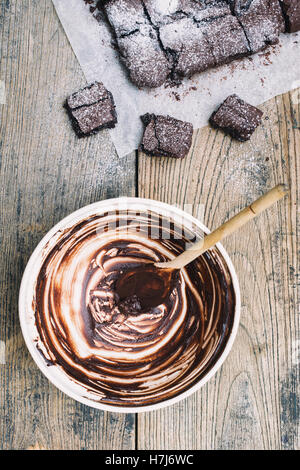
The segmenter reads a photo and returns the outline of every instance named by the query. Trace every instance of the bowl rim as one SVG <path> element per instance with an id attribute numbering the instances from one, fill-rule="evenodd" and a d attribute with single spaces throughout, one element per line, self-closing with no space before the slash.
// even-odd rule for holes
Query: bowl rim
<path id="1" fill-rule="evenodd" d="M 63 384 L 56 376 L 56 372 L 61 369 L 56 368 L 53 375 L 54 368 L 48 366 L 45 360 L 36 347 L 36 341 L 30 331 L 28 318 L 31 314 L 34 322 L 34 312 L 27 312 L 26 298 L 29 294 L 32 300 L 32 294 L 28 293 L 28 289 L 35 281 L 31 274 L 44 249 L 53 236 L 61 230 L 73 225 L 85 216 L 103 212 L 102 208 L 117 204 L 130 205 L 130 209 L 134 209 L 134 205 L 144 204 L 144 209 L 157 210 L 161 215 L 163 211 L 170 216 L 177 215 L 195 225 L 205 233 L 210 233 L 209 229 L 200 221 L 185 211 L 173 205 L 147 198 L 133 197 L 119 197 L 98 201 L 85 206 L 71 213 L 62 219 L 45 234 L 32 253 L 25 268 L 22 278 L 19 291 L 19 318 L 21 329 L 25 343 L 34 361 L 41 371 L 51 383 L 68 396 L 81 403 L 100 410 L 121 413 L 138 413 L 156 410 L 175 404 L 191 395 L 202 387 L 205 383 L 209 381 L 225 361 L 232 347 L 236 337 L 240 320 L 241 301 L 239 284 L 236 272 L 232 262 L 227 252 L 221 244 L 217 242 L 216 246 L 223 256 L 230 273 L 235 295 L 235 308 L 232 328 L 224 349 L 217 361 L 204 377 L 197 381 L 193 386 L 172 398 L 150 405 L 132 407 L 128 406 L 107 405 L 79 395 L 74 391 L 75 385 L 65 372 L 61 374 L 65 380 Z"/>

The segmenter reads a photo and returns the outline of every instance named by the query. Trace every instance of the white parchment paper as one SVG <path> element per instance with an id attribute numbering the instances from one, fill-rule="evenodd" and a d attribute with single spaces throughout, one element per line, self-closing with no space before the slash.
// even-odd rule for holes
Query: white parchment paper
<path id="1" fill-rule="evenodd" d="M 196 129 L 207 125 L 209 117 L 215 109 L 228 95 L 235 93 L 253 105 L 258 105 L 279 94 L 295 89 L 300 86 L 300 33 L 281 35 L 279 44 L 261 53 L 203 73 L 185 80 L 179 88 L 167 88 L 163 86 L 157 89 L 147 90 L 140 90 L 129 81 L 125 69 L 120 63 L 117 52 L 111 45 L 111 34 L 105 22 L 99 23 L 92 15 L 82 0 L 52 0 L 74 51 L 82 68 L 88 83 L 96 80 L 101 81 L 113 94 L 117 108 L 118 122 L 116 128 L 109 131 L 119 157 L 125 156 L 139 146 L 143 130 L 140 116 L 147 112 L 159 114 L 169 114 L 176 118 L 191 122 Z M 299 94 L 295 93 L 295 99 L 299 100 Z"/>

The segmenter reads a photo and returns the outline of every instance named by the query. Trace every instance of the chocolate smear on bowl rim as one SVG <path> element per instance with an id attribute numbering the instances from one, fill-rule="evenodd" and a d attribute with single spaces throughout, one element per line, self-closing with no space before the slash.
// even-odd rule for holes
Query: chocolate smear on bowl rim
<path id="1" fill-rule="evenodd" d="M 164 225 L 160 216 L 145 211 L 138 214 L 128 211 L 119 211 L 116 219 L 115 212 L 87 218 L 70 229 L 61 233 L 55 246 L 51 248 L 45 258 L 37 280 L 35 298 L 35 320 L 43 350 L 47 352 L 47 360 L 53 362 L 63 370 L 71 380 L 85 388 L 95 401 L 115 406 L 132 407 L 151 405 L 173 398 L 189 389 L 210 371 L 222 354 L 232 330 L 235 307 L 235 296 L 230 273 L 223 256 L 218 249 L 210 250 L 183 269 L 173 289 L 162 305 L 147 309 L 138 307 L 138 299 L 133 299 L 128 308 L 120 306 L 115 294 L 115 284 L 119 276 L 127 269 L 155 261 L 164 261 L 181 253 L 194 234 L 187 231 L 182 235 L 182 228 L 175 224 Z M 150 237 L 156 223 L 160 237 Z M 139 231 L 133 230 L 138 223 Z"/>

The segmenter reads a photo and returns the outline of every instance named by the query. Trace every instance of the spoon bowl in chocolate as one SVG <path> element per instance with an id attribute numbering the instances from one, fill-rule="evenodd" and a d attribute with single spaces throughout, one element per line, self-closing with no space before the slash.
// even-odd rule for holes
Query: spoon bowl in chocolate
<path id="1" fill-rule="evenodd" d="M 162 304 L 170 294 L 174 287 L 179 276 L 179 271 L 184 267 L 224 238 L 233 233 L 249 221 L 258 215 L 286 195 L 287 191 L 284 185 L 278 185 L 272 189 L 211 233 L 193 245 L 187 250 L 169 262 L 146 264 L 137 268 L 125 271 L 119 278 L 116 283 L 116 292 L 120 300 L 120 308 L 126 306 L 125 311 L 132 302 L 138 302 L 142 310 Z"/>
<path id="2" fill-rule="evenodd" d="M 26 344 L 35 361 L 45 376 L 58 388 L 77 401 L 101 410 L 128 413 L 151 411 L 171 405 L 189 396 L 210 380 L 228 356 L 236 337 L 239 325 L 241 304 L 238 278 L 231 260 L 223 246 L 219 243 L 181 269 L 178 265 L 179 256 L 193 242 L 209 232 L 206 226 L 189 214 L 176 207 L 156 201 L 139 198 L 118 198 L 98 202 L 80 209 L 61 221 L 47 233 L 31 256 L 24 273 L 19 294 L 20 321 Z M 159 263 L 170 272 L 178 274 L 164 302 L 156 307 L 144 307 L 135 297 L 118 299 L 116 283 L 127 271 L 138 270 L 141 278 L 142 267 L 159 269 Z M 169 267 L 165 262 L 174 264 Z"/>
<path id="3" fill-rule="evenodd" d="M 153 264 L 145 264 L 133 270 L 126 271 L 116 282 L 116 292 L 120 300 L 119 304 L 122 311 L 126 310 L 126 307 L 138 299 L 142 311 L 156 306 L 164 302 L 174 287 L 178 278 L 178 270 L 170 269 L 159 269 Z M 124 304 L 124 300 L 127 302 Z"/>
<path id="4" fill-rule="evenodd" d="M 200 221 L 176 207 L 152 200 L 137 198 L 118 198 L 98 202 L 80 209 L 61 221 L 47 233 L 31 256 L 23 276 L 19 297 L 20 321 L 25 341 L 35 361 L 45 376 L 60 390 L 80 402 L 101 410 L 129 413 L 151 411 L 176 403 L 198 390 L 215 374 L 227 357 L 236 337 L 240 316 L 240 295 L 238 279 L 232 262 L 221 244 L 208 251 L 184 268 L 176 271 L 179 275 L 170 294 L 162 304 L 155 307 L 144 308 L 132 299 L 126 307 L 126 299 L 118 301 L 115 291 L 116 281 L 127 271 L 160 262 L 170 261 L 184 251 L 185 247 L 209 230 Z M 122 311 L 121 303 L 128 311 Z"/>

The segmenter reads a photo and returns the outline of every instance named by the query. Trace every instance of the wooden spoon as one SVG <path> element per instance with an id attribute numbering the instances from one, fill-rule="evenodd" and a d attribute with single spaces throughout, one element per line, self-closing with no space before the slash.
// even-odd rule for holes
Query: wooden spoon
<path id="1" fill-rule="evenodd" d="M 141 267 L 126 271 L 118 280 L 116 284 L 116 291 L 121 300 L 135 296 L 139 299 L 142 308 L 147 308 L 154 307 L 162 303 L 168 296 L 172 289 L 181 269 L 219 242 L 236 231 L 245 224 L 286 195 L 288 191 L 284 185 L 280 184 L 275 187 L 223 224 L 218 228 L 193 245 L 181 254 L 170 261 L 143 265 Z"/>

